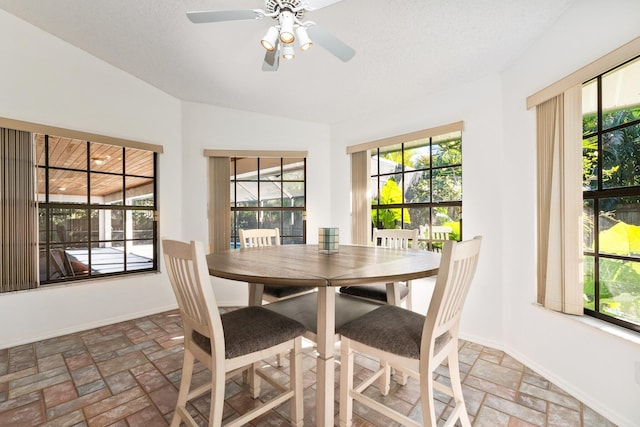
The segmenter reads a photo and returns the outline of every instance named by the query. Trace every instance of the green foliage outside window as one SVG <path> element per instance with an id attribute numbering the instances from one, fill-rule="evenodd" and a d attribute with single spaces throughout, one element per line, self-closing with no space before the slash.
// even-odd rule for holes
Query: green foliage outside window
<path id="1" fill-rule="evenodd" d="M 626 127 L 618 131 L 603 133 L 603 187 L 608 188 L 615 187 L 640 185 L 640 125 Z M 583 138 L 583 181 L 585 189 L 597 189 L 597 163 L 599 154 L 597 137 Z M 611 128 L 640 119 L 640 106 L 629 108 L 630 107 L 608 112 L 605 116 L 603 126 Z M 595 126 L 592 122 L 597 119 L 595 113 L 583 116 L 583 130 L 586 132 Z"/>
<path id="2" fill-rule="evenodd" d="M 640 326 L 640 262 L 628 259 L 640 257 L 640 225 L 636 219 L 640 212 L 640 198 L 636 196 L 626 196 L 618 197 L 598 196 L 598 212 L 584 212 L 585 251 L 594 253 L 594 221 L 598 221 L 599 227 L 597 255 L 598 259 L 598 274 L 594 271 L 596 263 L 593 256 L 584 256 L 584 307 Z M 626 191 L 631 187 L 640 186 L 640 124 L 636 124 L 640 118 L 640 104 L 602 112 L 602 141 L 598 141 L 598 117 L 596 113 L 583 115 L 583 191 L 599 192 L 614 189 L 622 189 Z M 599 305 L 596 306 L 595 277 L 599 283 Z M 602 163 L 601 179 L 602 187 L 598 183 L 598 160 Z M 631 210 L 631 215 L 623 213 Z"/>
<path id="3" fill-rule="evenodd" d="M 372 210 L 372 223 L 379 228 L 390 229 L 398 228 L 397 225 L 402 223 L 404 213 L 404 223 L 411 223 L 409 211 L 405 208 L 384 208 L 382 209 Z M 394 204 L 398 204 L 402 203 L 402 191 L 393 178 L 389 178 L 380 191 L 380 196 L 376 204 L 383 205 Z"/>
<path id="4" fill-rule="evenodd" d="M 420 247 L 433 249 L 442 243 L 432 243 L 431 227 L 447 227 L 451 230 L 448 235 L 448 239 L 461 240 L 462 192 L 462 166 L 461 135 L 459 131 L 438 136 L 411 141 L 377 150 L 372 153 L 371 160 L 373 188 L 376 192 L 371 207 L 371 215 L 372 225 L 377 228 L 420 229 Z"/>

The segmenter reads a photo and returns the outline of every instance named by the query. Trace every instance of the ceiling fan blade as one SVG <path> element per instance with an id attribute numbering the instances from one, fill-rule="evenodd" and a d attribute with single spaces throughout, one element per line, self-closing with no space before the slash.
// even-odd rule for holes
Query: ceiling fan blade
<path id="1" fill-rule="evenodd" d="M 353 58 L 355 54 L 355 50 L 321 27 L 315 25 L 311 25 L 306 28 L 309 36 L 313 42 L 318 44 L 342 61 L 346 62 Z"/>
<path id="2" fill-rule="evenodd" d="M 207 23 L 228 21 L 241 20 L 262 19 L 265 15 L 264 11 L 257 9 L 253 10 L 237 10 L 215 11 L 201 11 L 187 12 L 187 17 L 194 23 Z"/>
<path id="3" fill-rule="evenodd" d="M 302 4 L 301 6 L 305 9 L 309 11 L 311 11 L 323 8 L 332 5 L 341 1 L 343 0 L 303 0 Z"/>
<path id="4" fill-rule="evenodd" d="M 278 42 L 276 49 L 266 52 L 262 66 L 262 71 L 277 71 L 279 67 L 280 47 Z"/>

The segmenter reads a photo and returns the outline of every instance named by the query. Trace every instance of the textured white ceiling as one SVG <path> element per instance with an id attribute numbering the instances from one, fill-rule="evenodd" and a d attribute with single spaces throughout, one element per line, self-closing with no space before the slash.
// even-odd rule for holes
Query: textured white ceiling
<path id="1" fill-rule="evenodd" d="M 334 123 L 430 94 L 444 87 L 471 81 L 502 70 L 551 25 L 574 0 L 346 0 L 326 8 L 307 13 L 305 18 L 314 21 L 357 50 L 356 57 L 344 64 L 317 45 L 306 52 L 299 52 L 293 61 L 281 61 L 279 71 L 272 73 L 260 71 L 264 53 L 259 41 L 271 23 L 271 19 L 204 24 L 193 24 L 185 16 L 186 11 L 264 8 L 263 0 L 0 0 L 1 8 L 180 99 L 322 123 Z"/>

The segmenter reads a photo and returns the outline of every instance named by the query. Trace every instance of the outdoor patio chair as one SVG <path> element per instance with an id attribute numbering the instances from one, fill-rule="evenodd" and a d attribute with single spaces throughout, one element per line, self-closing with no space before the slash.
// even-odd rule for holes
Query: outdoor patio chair
<path id="1" fill-rule="evenodd" d="M 471 427 L 464 400 L 461 385 L 458 357 L 458 331 L 461 314 L 468 291 L 476 270 L 481 242 L 481 237 L 463 242 L 449 241 L 445 243 L 435 288 L 426 316 L 391 305 L 384 305 L 339 328 L 337 332 L 341 335 L 341 365 L 339 421 L 341 427 L 352 426 L 353 399 L 403 425 L 418 427 L 422 426 L 437 427 L 437 420 L 433 394 L 437 391 L 452 397 L 453 408 L 445 425 L 452 426 L 459 420 L 463 427 Z M 355 387 L 354 382 L 354 358 L 355 352 L 384 360 L 420 381 L 420 388 L 423 423 L 418 423 L 405 415 L 375 399 L 366 390 L 379 377 L 387 373 L 386 367 L 382 365 L 376 372 Z M 446 359 L 450 385 L 434 381 L 434 372 Z"/>
<path id="2" fill-rule="evenodd" d="M 260 306 L 247 307 L 220 315 L 210 279 L 203 244 L 193 241 L 187 243 L 164 239 L 162 243 L 168 275 L 179 305 L 184 331 L 184 354 L 182 374 L 177 403 L 171 426 L 178 427 L 182 421 L 191 426 L 198 425 L 187 409 L 187 402 L 211 390 L 209 426 L 218 426 L 222 424 L 226 378 L 247 370 L 256 371 L 251 377 L 251 394 L 255 400 L 260 394 L 260 376 L 275 388 L 262 398 L 269 400 L 262 402 L 258 401 L 252 409 L 229 422 L 226 426 L 241 426 L 288 400 L 290 404 L 291 425 L 299 427 L 303 426 L 303 402 L 301 336 L 306 330 L 300 323 Z M 261 360 L 290 351 L 290 385 L 286 387 L 260 370 Z M 195 360 L 204 364 L 211 373 L 211 381 L 192 390 L 191 383 Z"/>
<path id="3" fill-rule="evenodd" d="M 419 227 L 421 236 L 423 236 L 426 240 L 426 247 L 430 250 L 436 252 L 441 252 L 443 243 L 450 240 L 453 229 L 449 226 L 445 226 L 441 225 L 439 226 L 435 225 L 431 227 L 421 225 Z"/>

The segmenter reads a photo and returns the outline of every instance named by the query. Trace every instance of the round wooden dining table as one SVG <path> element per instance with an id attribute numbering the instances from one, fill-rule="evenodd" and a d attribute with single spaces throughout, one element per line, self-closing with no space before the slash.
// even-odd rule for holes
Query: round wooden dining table
<path id="1" fill-rule="evenodd" d="M 346 323 L 361 310 L 369 310 L 364 304 L 372 305 L 356 298 L 337 295 L 335 287 L 386 282 L 389 303 L 394 303 L 393 283 L 437 275 L 441 254 L 422 250 L 394 249 L 372 246 L 340 245 L 337 253 L 320 252 L 317 245 L 280 245 L 223 251 L 206 255 L 210 275 L 236 281 L 249 283 L 249 305 L 261 305 L 263 285 L 300 286 L 313 286 L 319 288 L 317 293 L 266 305 L 300 321 L 311 331 L 317 343 L 316 398 L 316 426 L 334 426 L 334 353 L 336 324 Z M 344 308 L 336 312 L 336 299 Z M 308 302 L 313 301 L 313 308 Z M 312 308 L 315 312 L 309 313 Z"/>

